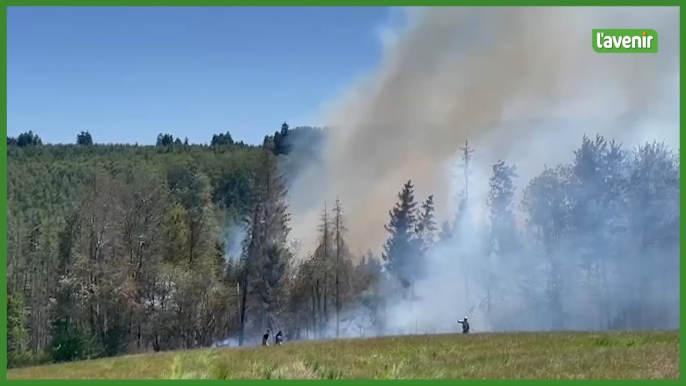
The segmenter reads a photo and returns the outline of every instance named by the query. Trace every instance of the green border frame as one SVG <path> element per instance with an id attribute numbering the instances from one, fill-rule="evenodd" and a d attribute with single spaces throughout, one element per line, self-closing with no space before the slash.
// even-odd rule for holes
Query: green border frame
<path id="1" fill-rule="evenodd" d="M 68 0 L 0 0 L 0 50 L 2 56 L 0 62 L 0 73 L 7 73 L 7 7 L 16 6 L 651 6 L 668 6 L 679 7 L 680 21 L 684 18 L 685 11 L 681 1 L 675 0 L 558 0 L 554 1 L 536 0 L 356 0 L 264 0 L 258 1 L 240 0 Z M 2 384 L 19 385 L 81 385 L 93 383 L 105 385 L 128 385 L 133 383 L 158 384 L 180 383 L 187 384 L 201 382 L 207 384 L 224 384 L 228 382 L 246 385 L 265 384 L 270 380 L 190 380 L 186 381 L 176 380 L 7 380 L 6 322 L 7 298 L 6 276 L 7 246 L 7 211 L 3 209 L 0 213 L 0 245 L 2 249 L 0 271 L 0 331 L 4 332 L 0 340 L 0 379 Z M 336 381 L 314 380 L 305 382 L 321 384 L 332 382 L 355 386 L 367 384 L 397 382 L 407 385 L 416 385 L 429 384 L 437 386 L 460 384 L 487 385 L 505 385 L 516 386 L 553 384 L 568 385 L 576 384 L 593 385 L 635 384 L 680 385 L 684 383 L 680 380 L 419 380 L 397 381 L 373 380 L 340 380 Z M 0 96 L 3 107 L 0 112 L 2 131 L 7 135 L 7 78 L 5 75 L 0 82 L 5 92 Z M 0 201 L 7 206 L 7 161 L 5 157 L 5 162 L 0 162 Z M 684 54 L 681 48 L 686 35 L 684 26 L 680 22 L 680 66 L 683 62 Z M 684 308 L 684 286 L 680 281 L 680 310 Z M 680 67 L 680 97 L 684 88 L 683 67 Z M 680 218 L 683 218 L 684 195 L 680 192 Z M 283 380 L 279 382 L 296 385 L 302 381 Z M 6 146 L 0 140 L 0 150 L 6 155 Z M 680 368 L 684 363 L 684 354 L 680 350 Z M 684 100 L 680 100 L 681 111 L 686 110 Z M 680 276 L 685 273 L 684 265 L 680 263 Z M 684 328 L 684 320 L 680 317 L 680 328 Z M 685 235 L 680 222 L 680 237 Z M 680 333 L 680 345 L 684 343 L 684 337 Z M 680 178 L 683 183 L 684 172 L 682 168 Z M 680 147 L 686 142 L 680 137 Z M 683 253 L 680 249 L 680 259 L 683 263 Z M 684 122 L 680 120 L 680 132 Z"/>

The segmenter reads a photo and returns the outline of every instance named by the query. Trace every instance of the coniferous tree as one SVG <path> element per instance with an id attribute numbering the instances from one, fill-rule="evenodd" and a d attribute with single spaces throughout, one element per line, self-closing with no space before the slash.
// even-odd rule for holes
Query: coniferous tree
<path id="1" fill-rule="evenodd" d="M 314 255 L 317 272 L 315 282 L 317 294 L 317 306 L 321 328 L 325 328 L 329 318 L 328 308 L 329 298 L 329 288 L 330 286 L 329 277 L 332 265 L 333 237 L 331 219 L 328 213 L 327 207 L 325 203 L 321 218 L 321 223 L 319 227 L 320 240 Z M 319 334 L 325 334 L 327 331 L 319 331 Z"/>
<path id="2" fill-rule="evenodd" d="M 341 301 L 341 277 L 345 271 L 344 268 L 347 264 L 348 249 L 345 240 L 345 234 L 347 230 L 344 218 L 342 205 L 339 199 L 337 197 L 333 210 L 334 214 L 333 223 L 335 243 L 335 266 L 334 270 L 335 276 L 335 298 L 336 320 L 336 337 L 340 337 L 340 323 Z"/>
<path id="3" fill-rule="evenodd" d="M 628 199 L 630 255 L 622 257 L 620 268 L 626 281 L 622 281 L 622 286 L 632 294 L 632 308 L 619 324 L 625 328 L 655 328 L 655 319 L 648 315 L 659 314 L 664 318 L 668 317 L 669 309 L 651 309 L 655 304 L 655 299 L 663 299 L 664 305 L 669 303 L 669 292 L 666 288 L 674 288 L 678 284 L 679 238 L 679 186 L 680 182 L 678 157 L 663 143 L 654 142 L 645 144 L 635 149 L 629 181 Z M 631 272 L 632 267 L 641 266 L 640 272 Z M 661 277 L 655 282 L 650 277 Z M 670 319 L 674 319 L 676 314 L 671 314 Z"/>
<path id="4" fill-rule="evenodd" d="M 213 135 L 210 146 L 222 146 L 233 145 L 234 141 L 229 131 L 225 132 L 227 133 L 222 133 L 218 135 Z"/>
<path id="5" fill-rule="evenodd" d="M 613 141 L 608 142 L 601 136 L 596 136 L 594 141 L 584 135 L 580 148 L 575 151 L 575 158 L 569 179 L 570 217 L 571 236 L 577 240 L 575 247 L 580 257 L 584 278 L 591 296 L 596 305 L 596 328 L 606 328 L 610 321 L 609 313 L 611 305 L 608 300 L 607 280 L 610 267 L 619 256 L 617 252 L 621 249 L 621 245 L 614 244 L 615 240 L 611 235 L 621 229 L 619 225 L 626 210 L 622 198 L 627 185 L 626 155 L 621 146 Z"/>
<path id="6" fill-rule="evenodd" d="M 433 200 L 433 195 L 430 195 L 422 205 L 418 216 L 416 228 L 416 238 L 419 245 L 419 257 L 422 268 L 426 263 L 426 259 L 429 257 L 435 242 L 436 234 L 435 210 Z"/>
<path id="7" fill-rule="evenodd" d="M 42 141 L 40 137 L 36 133 L 35 135 L 32 131 L 28 131 L 28 132 L 20 134 L 16 139 L 16 145 L 23 148 L 23 147 L 34 146 L 42 145 Z M 10 142 L 15 143 L 15 141 L 7 141 Z"/>
<path id="8" fill-rule="evenodd" d="M 174 142 L 174 137 L 170 134 L 164 134 L 160 133 L 157 138 L 156 142 L 156 146 L 160 147 L 164 147 L 171 146 Z"/>
<path id="9" fill-rule="evenodd" d="M 518 241 L 513 202 L 515 191 L 514 180 L 517 176 L 515 165 L 508 166 L 503 161 L 499 161 L 493 167 L 493 174 L 489 180 L 490 189 L 488 196 L 488 204 L 490 208 L 491 235 L 492 245 L 498 255 L 502 256 L 516 252 Z"/>
<path id="10" fill-rule="evenodd" d="M 402 191 L 398 195 L 399 200 L 393 209 L 389 212 L 390 220 L 385 228 L 389 236 L 384 246 L 383 259 L 386 263 L 387 270 L 392 273 L 404 289 L 408 289 L 413 283 L 416 278 L 418 263 L 417 259 L 418 245 L 414 235 L 416 219 L 416 203 L 414 199 L 414 188 L 410 180 L 403 187 Z"/>
<path id="11" fill-rule="evenodd" d="M 486 298 L 485 302 L 486 314 L 491 317 L 494 298 L 497 294 L 500 299 L 500 279 L 494 273 L 493 264 L 506 267 L 512 267 L 512 262 L 508 261 L 515 258 L 518 251 L 519 243 L 513 209 L 513 202 L 515 190 L 513 179 L 517 176 L 515 165 L 508 166 L 501 160 L 492 166 L 493 174 L 489 181 L 490 190 L 488 194 L 487 203 L 490 208 L 490 221 L 491 225 L 489 255 L 486 271 L 487 278 L 486 283 Z"/>
<path id="12" fill-rule="evenodd" d="M 562 298 L 563 290 L 566 286 L 565 263 L 563 259 L 563 251 L 564 237 L 570 226 L 570 200 L 568 192 L 568 184 L 570 172 L 569 168 L 559 167 L 554 169 L 547 169 L 537 177 L 532 180 L 526 188 L 522 202 L 522 206 L 528 217 L 528 224 L 532 233 L 542 247 L 542 252 L 547 260 L 547 282 L 545 286 L 545 292 L 546 314 L 551 318 L 551 326 L 556 329 L 564 328 L 566 318 Z"/>
<path id="13" fill-rule="evenodd" d="M 287 211 L 287 189 L 281 178 L 273 155 L 264 151 L 259 174 L 255 182 L 256 190 L 253 213 L 247 225 L 248 235 L 244 253 L 243 262 L 244 267 L 240 326 L 241 334 L 240 340 L 242 345 L 246 319 L 248 294 L 254 295 L 257 303 L 255 319 L 259 320 L 259 324 L 271 328 L 277 323 L 285 295 L 280 287 L 281 282 L 285 279 L 286 270 L 290 256 L 290 252 L 287 247 L 287 236 L 290 230 L 289 225 L 290 216 Z"/>
<path id="14" fill-rule="evenodd" d="M 79 145 L 84 146 L 88 146 L 93 145 L 93 142 L 91 134 L 87 131 L 83 132 L 83 131 L 77 135 L 77 137 L 76 144 Z"/>

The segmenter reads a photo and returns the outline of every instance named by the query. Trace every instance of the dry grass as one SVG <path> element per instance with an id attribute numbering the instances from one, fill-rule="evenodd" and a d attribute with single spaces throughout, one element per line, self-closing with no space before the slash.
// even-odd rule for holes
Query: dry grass
<path id="1" fill-rule="evenodd" d="M 428 379 L 432 378 L 463 379 L 512 379 L 516 378 L 541 379 L 677 379 L 679 375 L 679 331 L 674 331 L 601 333 L 575 332 L 553 333 L 521 333 L 411 336 L 293 343 L 278 347 L 208 349 L 129 356 L 64 364 L 8 370 L 8 378 L 92 379 L 113 378 L 143 379 L 152 378 L 183 379 L 337 379 L 341 378 L 388 379 Z"/>

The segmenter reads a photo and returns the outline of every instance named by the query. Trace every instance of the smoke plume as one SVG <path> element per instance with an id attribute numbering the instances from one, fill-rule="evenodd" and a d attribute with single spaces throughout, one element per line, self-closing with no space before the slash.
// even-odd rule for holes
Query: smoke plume
<path id="1" fill-rule="evenodd" d="M 350 225 L 348 239 L 353 249 L 378 251 L 386 236 L 383 226 L 401 185 L 410 178 L 415 183 L 418 200 L 434 193 L 438 216 L 452 217 L 457 195 L 462 188 L 454 170 L 460 148 L 467 139 L 476 152 L 474 169 L 476 189 L 483 187 L 493 162 L 502 159 L 517 165 L 522 182 L 530 180 L 544 166 L 569 161 L 582 136 L 599 133 L 618 140 L 630 147 L 647 140 L 663 140 L 676 147 L 679 137 L 679 72 L 679 8 L 560 7 L 512 8 L 499 7 L 451 8 L 411 8 L 392 11 L 394 25 L 402 15 L 405 23 L 400 27 L 393 25 L 382 30 L 384 57 L 377 71 L 353 85 L 340 99 L 329 104 L 322 117 L 322 126 L 333 127 L 323 154 L 323 163 L 304 171 L 291 189 L 291 196 L 307 195 L 308 202 L 294 206 L 293 236 L 303 241 L 304 249 L 313 249 L 316 226 L 325 200 L 342 199 Z M 659 37 L 659 54 L 596 54 L 591 45 L 593 28 L 655 28 Z"/>
<path id="2" fill-rule="evenodd" d="M 641 279 L 644 265 L 636 263 L 630 277 L 609 273 L 604 295 L 608 307 L 597 307 L 595 287 L 583 283 L 577 265 L 585 258 L 570 251 L 560 259 L 571 264 L 564 270 L 568 283 L 561 295 L 565 311 L 551 311 L 526 302 L 518 293 L 528 281 L 533 291 L 545 291 L 546 262 L 533 255 L 522 255 L 495 266 L 484 255 L 479 232 L 488 221 L 486 197 L 492 164 L 500 159 L 518 167 L 517 194 L 546 167 L 571 162 L 583 136 L 599 134 L 620 142 L 629 150 L 647 141 L 663 141 L 674 149 L 679 145 L 679 8 L 579 8 L 465 8 L 396 9 L 392 16 L 403 15 L 404 25 L 382 29 L 384 57 L 377 71 L 356 83 L 324 111 L 321 125 L 332 127 L 320 163 L 301 172 L 291 188 L 291 196 L 308 198 L 293 204 L 293 236 L 303 241 L 304 251 L 315 249 L 317 228 L 324 202 L 341 198 L 349 230 L 347 238 L 353 252 L 370 249 L 378 255 L 387 235 L 384 228 L 403 182 L 412 179 L 418 202 L 433 193 L 438 220 L 452 220 L 464 185 L 460 169 L 460 148 L 467 140 L 474 151 L 469 192 L 471 209 L 456 226 L 462 246 L 443 246 L 434 252 L 427 268 L 427 279 L 416 284 L 417 301 L 409 302 L 388 298 L 385 310 L 386 333 L 432 333 L 458 330 L 456 320 L 468 313 L 477 331 L 549 329 L 551 318 L 565 318 L 565 329 L 611 328 L 604 312 L 652 306 L 678 310 L 678 275 L 655 271 L 651 288 L 658 288 L 642 297 L 645 304 L 636 304 L 625 283 Z M 658 31 L 659 54 L 599 54 L 591 46 L 593 28 L 649 28 Z M 497 314 L 483 315 L 489 277 L 497 277 L 500 293 L 507 293 Z M 678 327 L 678 312 L 665 311 L 657 323 L 661 327 Z M 678 265 L 678 245 L 676 254 L 670 252 L 664 267 Z M 358 332 L 346 331 L 345 336 L 370 335 L 361 326 Z M 363 318 L 364 310 L 348 310 L 348 315 Z M 634 257 L 647 261 L 657 255 Z"/>

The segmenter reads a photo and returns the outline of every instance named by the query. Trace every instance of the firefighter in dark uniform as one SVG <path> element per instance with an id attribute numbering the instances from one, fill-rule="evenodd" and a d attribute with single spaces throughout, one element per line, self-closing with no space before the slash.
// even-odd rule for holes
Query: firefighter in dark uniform
<path id="1" fill-rule="evenodd" d="M 458 320 L 458 323 L 462 324 L 462 330 L 463 334 L 469 333 L 470 327 L 469 323 L 468 322 L 468 318 L 466 317 L 465 316 L 463 320 Z"/>
<path id="2" fill-rule="evenodd" d="M 262 345 L 264 346 L 268 346 L 269 344 L 270 332 L 269 328 L 266 333 L 265 335 L 264 333 L 262 340 Z"/>

